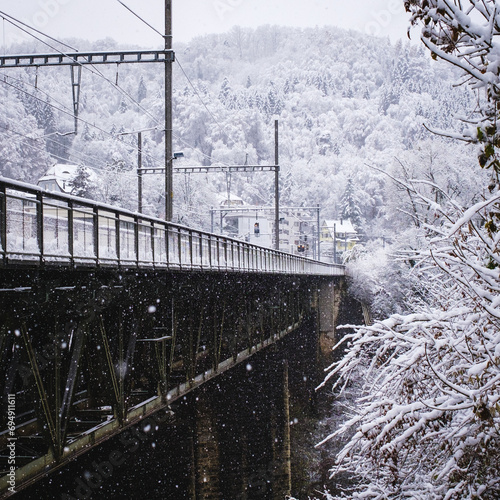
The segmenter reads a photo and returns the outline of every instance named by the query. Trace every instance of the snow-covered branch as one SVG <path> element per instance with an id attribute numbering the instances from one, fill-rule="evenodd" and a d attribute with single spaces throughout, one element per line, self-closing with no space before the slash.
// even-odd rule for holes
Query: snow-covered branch
<path id="1" fill-rule="evenodd" d="M 500 312 L 499 268 L 491 262 L 490 255 L 498 254 L 499 247 L 486 228 L 475 222 L 485 219 L 486 213 L 499 200 L 497 194 L 465 211 L 455 206 L 437 222 L 446 235 L 429 241 L 429 248 L 416 253 L 417 268 L 424 261 L 420 271 L 422 280 L 429 282 L 432 289 L 424 304 L 418 301 L 413 314 L 392 316 L 371 326 L 360 328 L 344 340 L 348 348 L 345 356 L 330 367 L 329 378 L 336 375 L 338 388 L 354 377 L 364 381 L 364 390 L 352 409 L 354 415 L 325 440 L 344 435 L 352 435 L 337 458 L 337 467 L 331 472 L 350 471 L 361 483 L 351 498 L 433 498 L 437 499 L 471 498 L 471 493 L 482 498 L 498 498 L 500 491 L 498 468 L 500 461 L 500 336 L 498 316 Z"/>

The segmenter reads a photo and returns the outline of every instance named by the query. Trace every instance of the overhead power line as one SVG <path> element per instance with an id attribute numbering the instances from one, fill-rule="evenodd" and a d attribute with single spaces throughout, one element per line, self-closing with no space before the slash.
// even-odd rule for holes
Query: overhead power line
<path id="1" fill-rule="evenodd" d="M 187 80 L 198 98 L 204 107 L 213 119 L 218 126 L 221 132 L 221 133 L 225 134 L 224 129 L 212 112 L 205 103 L 198 91 L 184 70 L 178 59 L 179 58 L 176 58 L 176 62 Z"/>
<path id="2" fill-rule="evenodd" d="M 112 81 L 108 78 L 94 65 L 90 62 L 87 64 L 83 64 L 78 61 L 75 61 L 75 65 L 83 68 L 93 74 L 97 74 L 101 77 L 125 96 L 155 122 L 159 124 L 158 120 L 146 109 L 127 92 L 115 82 Z M 11 24 L 39 41 L 58 53 L 66 57 L 71 57 L 64 52 L 50 44 L 46 41 L 36 36 L 9 19 L 7 19 Z M 21 23 L 29 29 L 63 45 L 69 47 L 68 45 L 25 23 Z M 76 48 L 70 47 L 74 51 L 79 52 Z M 9 17 L 8 14 L 2 14 L 4 15 Z"/>
<path id="3" fill-rule="evenodd" d="M 0 15 L 4 21 L 6 21 L 28 34 L 28 35 L 33 36 L 32 34 L 23 29 L 19 26 L 14 23 L 17 23 L 28 28 L 33 31 L 42 35 L 72 50 L 77 51 L 77 49 L 61 41 L 54 38 L 47 34 L 42 32 L 31 26 L 0 10 Z"/>
<path id="4" fill-rule="evenodd" d="M 41 140 L 48 140 L 60 146 L 64 146 L 65 145 L 49 137 L 38 137 L 27 135 L 12 129 L 12 128 L 1 125 L 0 124 L 0 128 L 4 129 L 10 136 L 14 135 L 18 137 L 27 145 L 32 148 L 49 154 L 46 149 L 35 145 L 31 143 Z M 76 159 L 80 161 L 87 166 L 87 162 L 79 155 L 73 155 Z M 63 161 L 67 161 L 68 159 L 59 156 L 55 154 L 50 154 L 50 156 Z M 102 169 L 92 167 L 88 167 L 98 171 Z M 99 162 L 103 165 L 106 165 L 102 162 Z M 28 140 L 31 142 L 26 142 Z"/>
<path id="5" fill-rule="evenodd" d="M 24 32 L 52 49 L 63 56 L 68 57 L 67 54 L 22 27 L 23 26 L 49 39 L 77 52 L 77 49 L 27 24 L 20 21 L 4 12 L 0 11 L 2 18 Z M 85 64 L 75 61 L 75 64 L 82 67 L 91 73 L 102 78 L 130 100 L 135 105 L 159 126 L 162 126 L 159 120 L 153 115 L 126 91 L 115 82 L 106 77 L 103 73 L 90 62 Z M 177 135 L 172 133 L 177 140 L 183 144 L 212 162 L 217 161 Z M 198 97 L 209 113 L 223 132 L 223 128 L 213 114 L 208 108 L 182 67 L 179 62 L 179 66 Z M 151 29 L 158 34 L 164 37 L 162 34 L 121 1 L 116 0 Z M 91 126 L 98 128 L 94 125 L 84 121 L 77 117 L 77 119 Z M 6 82 L 10 86 L 16 87 Z M 225 161 L 220 163 L 225 165 Z M 65 111 L 58 109 L 64 113 Z M 102 130 L 105 134 L 107 132 Z M 22 89 L 18 89 L 24 92 Z"/>
<path id="6" fill-rule="evenodd" d="M 164 39 L 164 35 L 141 17 L 134 11 L 123 2 L 121 0 L 117 0 L 118 2 L 130 12 L 141 21 L 156 33 L 160 35 Z"/>
<path id="7" fill-rule="evenodd" d="M 220 123 L 214 114 L 209 108 L 204 101 L 202 97 L 185 71 L 180 62 L 177 55 L 175 61 L 184 75 L 186 79 L 203 106 L 207 111 L 210 115 L 219 128 L 222 134 L 224 134 L 230 138 L 229 134 L 225 132 L 224 128 Z M 136 17 L 140 20 L 156 33 L 163 37 L 164 39 L 164 35 L 146 21 L 140 16 L 132 9 L 126 5 L 123 1 L 117 0 L 118 2 Z M 195 151 L 196 151 L 212 161 L 212 158 L 206 155 L 192 146 L 188 146 Z M 232 139 L 234 143 L 237 143 Z"/>

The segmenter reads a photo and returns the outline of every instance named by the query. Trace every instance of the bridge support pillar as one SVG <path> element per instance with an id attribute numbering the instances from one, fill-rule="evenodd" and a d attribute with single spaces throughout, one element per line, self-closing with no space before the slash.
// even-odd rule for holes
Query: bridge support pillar
<path id="1" fill-rule="evenodd" d="M 274 471 L 273 477 L 272 496 L 273 500 L 280 500 L 291 495 L 291 459 L 290 426 L 289 395 L 288 372 L 288 361 L 283 359 L 282 366 L 282 385 L 280 391 L 282 395 L 280 402 L 273 406 L 272 415 L 273 424 L 271 430 Z"/>
<path id="2" fill-rule="evenodd" d="M 336 292 L 337 290 L 333 281 L 319 283 L 318 292 L 318 302 L 319 324 L 320 333 L 333 333 L 335 330 L 336 308 Z"/>
<path id="3" fill-rule="evenodd" d="M 339 314 L 343 288 L 341 283 L 330 281 L 325 281 L 319 283 L 317 297 L 318 326 L 319 334 L 319 344 L 320 354 L 327 357 L 331 354 L 332 348 L 337 343 L 336 327 Z"/>
<path id="4" fill-rule="evenodd" d="M 195 404 L 196 408 L 195 415 L 195 428 L 194 451 L 193 458 L 195 461 L 195 494 L 192 498 L 198 500 L 213 500 L 221 498 L 219 471 L 220 471 L 219 442 L 217 430 L 217 417 L 210 397 L 203 388 L 197 394 Z"/>

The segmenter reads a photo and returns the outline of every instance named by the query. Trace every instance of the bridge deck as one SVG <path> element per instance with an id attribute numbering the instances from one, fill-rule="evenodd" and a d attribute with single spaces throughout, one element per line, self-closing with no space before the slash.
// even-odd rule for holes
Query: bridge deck
<path id="1" fill-rule="evenodd" d="M 0 178 L 0 357 L 0 390 L 15 403 L 15 429 L 4 413 L 0 415 L 0 498 L 9 493 L 9 436 L 14 435 L 17 445 L 15 468 L 15 487 L 21 489 L 152 414 L 163 414 L 174 400 L 295 332 L 306 323 L 317 324 L 314 316 L 319 308 L 319 289 L 345 275 L 343 266 L 328 264 L 216 235 L 76 197 L 44 191 L 37 187 Z"/>
<path id="2" fill-rule="evenodd" d="M 337 276 L 344 275 L 344 266 L 325 263 L 254 245 L 238 240 L 197 230 L 96 202 L 68 195 L 44 191 L 39 187 L 13 181 L 0 177 L 0 265 L 7 266 L 30 265 L 42 266 L 103 267 L 145 268 L 183 270 L 224 271 L 237 272 Z"/>

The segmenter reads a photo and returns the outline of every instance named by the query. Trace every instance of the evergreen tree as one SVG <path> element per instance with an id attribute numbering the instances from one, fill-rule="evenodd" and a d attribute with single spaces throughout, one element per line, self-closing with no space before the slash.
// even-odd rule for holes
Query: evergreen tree
<path id="1" fill-rule="evenodd" d="M 349 177 L 346 188 L 340 202 L 340 210 L 341 218 L 350 220 L 354 227 L 357 229 L 361 226 L 361 215 L 362 213 L 358 203 L 358 199 L 356 195 L 354 183 Z"/>
<path id="2" fill-rule="evenodd" d="M 138 89 L 138 101 L 139 103 L 144 99 L 147 97 L 147 89 L 145 84 L 143 75 L 141 75 L 141 76 Z"/>
<path id="3" fill-rule="evenodd" d="M 229 100 L 229 98 L 232 92 L 232 90 L 227 77 L 225 77 L 221 85 L 220 91 L 219 94 L 219 100 L 224 104 L 226 104 Z"/>
<path id="4" fill-rule="evenodd" d="M 122 96 L 121 102 L 120 100 L 119 111 L 120 113 L 124 113 L 127 111 L 128 107 L 127 101 Z"/>
<path id="5" fill-rule="evenodd" d="M 77 196 L 90 199 L 94 198 L 95 194 L 95 187 L 92 183 L 90 177 L 90 173 L 87 168 L 82 165 L 79 165 L 75 176 L 69 183 L 71 187 L 71 194 Z"/>

